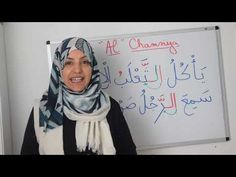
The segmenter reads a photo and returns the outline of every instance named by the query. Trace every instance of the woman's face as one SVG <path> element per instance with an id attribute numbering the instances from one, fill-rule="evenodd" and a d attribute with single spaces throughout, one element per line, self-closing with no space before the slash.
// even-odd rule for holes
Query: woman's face
<path id="1" fill-rule="evenodd" d="M 62 78 L 66 86 L 73 91 L 80 92 L 84 90 L 88 85 L 91 79 L 92 73 L 92 68 L 90 63 L 88 59 L 82 51 L 78 50 L 74 50 L 70 52 L 66 60 L 65 61 L 64 67 L 62 71 Z"/>

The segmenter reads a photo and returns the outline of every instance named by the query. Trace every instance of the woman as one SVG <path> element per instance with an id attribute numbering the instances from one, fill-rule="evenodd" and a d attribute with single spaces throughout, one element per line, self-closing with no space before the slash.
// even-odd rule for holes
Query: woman
<path id="1" fill-rule="evenodd" d="M 44 94 L 39 102 L 33 108 L 27 125 L 21 150 L 21 154 L 136 154 L 136 148 L 124 117 L 118 103 L 112 98 L 107 95 L 101 88 L 98 65 L 92 49 L 90 45 L 85 39 L 79 38 L 68 38 L 63 41 L 56 50 L 55 53 L 51 72 L 51 76 L 48 90 Z"/>

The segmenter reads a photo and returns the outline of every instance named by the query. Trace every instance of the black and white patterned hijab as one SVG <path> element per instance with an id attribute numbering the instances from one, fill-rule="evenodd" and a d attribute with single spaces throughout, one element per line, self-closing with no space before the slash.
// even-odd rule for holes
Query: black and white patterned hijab
<path id="1" fill-rule="evenodd" d="M 107 143 L 102 142 L 104 138 L 104 134 L 110 133 L 109 127 L 107 128 L 106 116 L 110 109 L 110 100 L 108 95 L 101 90 L 101 85 L 98 66 L 91 46 L 85 39 L 73 37 L 63 40 L 61 44 L 57 48 L 55 52 L 51 72 L 49 87 L 42 97 L 39 104 L 39 125 L 45 134 L 63 125 L 63 113 L 70 119 L 76 121 L 76 140 L 78 151 L 84 151 L 87 145 L 95 152 L 104 154 L 106 150 L 102 150 L 102 146 Z M 69 89 L 64 83 L 61 74 L 66 59 L 71 51 L 76 49 L 81 50 L 87 57 L 91 64 L 92 70 L 92 76 L 87 88 L 80 92 L 76 92 Z M 105 132 L 100 132 L 101 126 L 103 127 L 105 117 Z M 114 153 L 113 141 L 110 143 L 112 153 Z M 109 136 L 109 141 L 112 141 L 110 134 Z"/>

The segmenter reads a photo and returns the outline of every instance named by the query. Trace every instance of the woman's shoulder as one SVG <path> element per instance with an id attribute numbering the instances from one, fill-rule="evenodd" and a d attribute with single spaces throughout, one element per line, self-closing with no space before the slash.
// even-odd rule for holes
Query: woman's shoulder
<path id="1" fill-rule="evenodd" d="M 120 109 L 120 105 L 119 104 L 113 97 L 109 96 L 111 105 L 111 109 L 113 107 L 117 107 L 115 108 L 119 107 Z"/>
<path id="2" fill-rule="evenodd" d="M 122 116 L 123 118 L 123 113 L 121 109 L 120 105 L 114 98 L 110 96 L 110 103 L 111 105 L 110 110 L 108 114 L 109 119 L 111 116 L 112 118 L 113 119 L 117 119 L 115 118 L 120 119 L 121 119 Z"/>

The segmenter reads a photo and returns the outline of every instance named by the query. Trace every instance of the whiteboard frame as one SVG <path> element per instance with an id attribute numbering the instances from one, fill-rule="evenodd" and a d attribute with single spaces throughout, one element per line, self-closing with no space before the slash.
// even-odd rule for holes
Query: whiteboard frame
<path id="1" fill-rule="evenodd" d="M 219 65 L 220 76 L 221 86 L 222 94 L 221 94 L 223 102 L 224 118 L 226 139 L 227 141 L 230 140 L 231 135 L 230 134 L 229 120 L 228 111 L 227 97 L 225 83 L 225 76 L 224 69 L 223 58 L 222 45 L 221 40 L 220 29 L 217 25 L 216 28 L 216 33 L 217 45 L 219 60 L 218 59 Z"/>
<path id="2" fill-rule="evenodd" d="M 111 38 L 113 39 L 120 38 L 122 35 L 122 38 L 129 38 L 131 35 L 135 37 L 139 36 L 137 37 L 143 36 L 141 37 L 157 35 L 174 34 L 180 33 L 193 32 L 215 30 L 216 32 L 217 47 L 218 55 L 219 59 L 218 60 L 219 72 L 220 76 L 221 95 L 223 103 L 223 109 L 224 121 L 225 133 L 226 137 L 220 138 L 209 139 L 199 140 L 188 141 L 184 142 L 172 143 L 158 145 L 148 146 L 143 146 L 139 148 L 136 149 L 139 150 L 144 150 L 161 148 L 172 147 L 180 146 L 193 145 L 200 144 L 213 143 L 225 141 L 229 141 L 231 136 L 230 133 L 228 110 L 226 91 L 225 84 L 225 79 L 223 61 L 223 57 L 221 39 L 220 29 L 219 26 L 209 26 L 205 27 L 194 28 L 182 29 L 173 30 L 159 31 L 151 32 L 137 33 L 133 33 L 125 34 L 113 35 L 97 37 L 90 37 L 84 38 L 88 41 L 97 41 Z M 63 41 L 52 41 L 48 40 L 47 42 L 46 40 L 47 50 L 48 59 L 49 71 L 49 75 L 50 77 L 51 67 L 52 65 L 51 44 L 58 44 L 62 42 Z"/>

